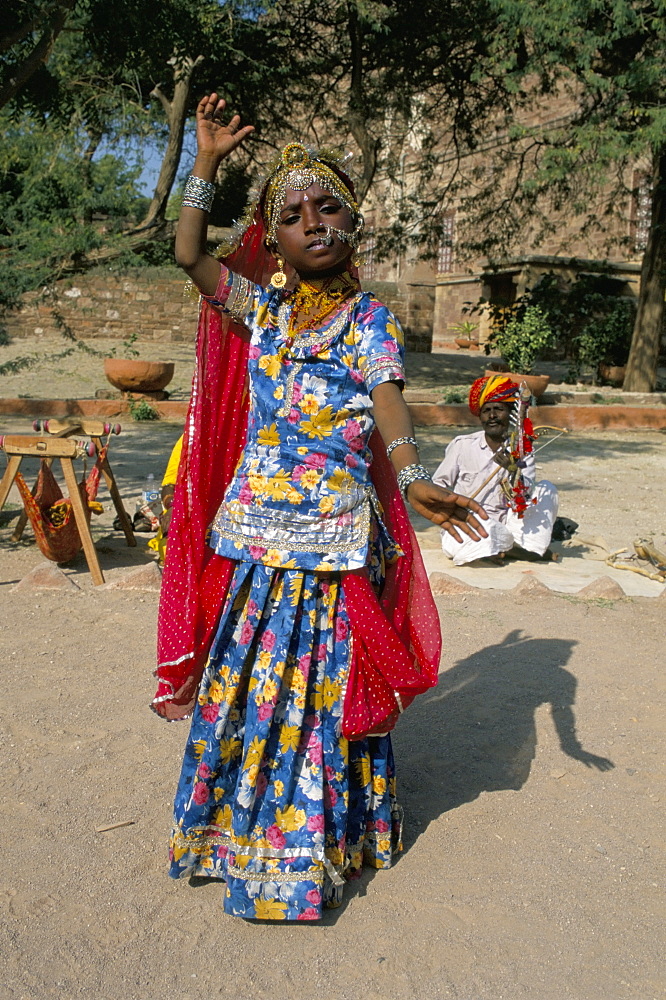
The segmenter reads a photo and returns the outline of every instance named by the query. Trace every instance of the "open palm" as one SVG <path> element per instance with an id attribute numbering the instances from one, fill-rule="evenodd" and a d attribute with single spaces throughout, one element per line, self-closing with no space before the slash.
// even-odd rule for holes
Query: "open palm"
<path id="1" fill-rule="evenodd" d="M 248 135 L 254 131 L 254 126 L 248 125 L 240 128 L 240 115 L 234 115 L 228 123 L 224 124 L 224 111 L 227 103 L 214 92 L 202 98 L 197 107 L 196 114 L 197 143 L 199 152 L 215 157 L 221 160 L 234 150 Z"/>
<path id="2" fill-rule="evenodd" d="M 462 541 L 461 534 L 467 535 L 474 540 L 488 536 L 483 525 L 483 520 L 487 520 L 487 515 L 481 506 L 472 499 L 446 491 L 430 481 L 424 480 L 416 480 L 408 487 L 408 500 L 416 512 L 427 518 L 454 537 L 458 541 Z"/>

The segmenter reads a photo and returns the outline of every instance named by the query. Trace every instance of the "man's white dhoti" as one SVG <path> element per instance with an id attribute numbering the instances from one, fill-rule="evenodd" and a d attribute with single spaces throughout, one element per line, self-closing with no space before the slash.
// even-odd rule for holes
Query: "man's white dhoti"
<path id="1" fill-rule="evenodd" d="M 534 484 L 532 499 L 536 499 L 536 505 L 530 502 L 521 519 L 511 510 L 499 484 L 506 474 L 501 468 L 497 476 L 475 496 L 489 516 L 488 521 L 481 521 L 489 536 L 475 541 L 463 534 L 463 542 L 457 542 L 448 532 L 442 531 L 442 550 L 458 565 L 508 552 L 515 544 L 536 555 L 543 555 L 550 544 L 553 526 L 558 510 L 558 492 L 553 484 L 545 480 Z M 470 497 L 498 467 L 493 458 L 493 452 L 486 442 L 484 430 L 476 433 L 455 437 L 446 450 L 445 457 L 433 477 L 434 483 Z M 533 484 L 537 472 L 533 454 L 529 455 L 524 473 L 525 480 Z"/>

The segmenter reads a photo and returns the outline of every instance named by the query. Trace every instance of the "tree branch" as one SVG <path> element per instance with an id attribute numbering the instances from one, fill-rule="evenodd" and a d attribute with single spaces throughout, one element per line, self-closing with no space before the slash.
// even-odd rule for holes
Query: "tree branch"
<path id="1" fill-rule="evenodd" d="M 68 16 L 77 0 L 63 0 L 37 43 L 30 54 L 18 66 L 5 86 L 0 89 L 0 109 L 15 97 L 28 80 L 48 57 L 57 38 L 64 26 Z"/>

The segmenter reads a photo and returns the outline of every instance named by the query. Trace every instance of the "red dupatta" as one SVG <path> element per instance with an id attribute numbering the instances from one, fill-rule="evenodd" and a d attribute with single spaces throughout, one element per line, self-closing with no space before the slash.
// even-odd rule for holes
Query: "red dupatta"
<path id="1" fill-rule="evenodd" d="M 160 716 L 174 721 L 188 716 L 203 672 L 213 634 L 234 569 L 234 562 L 216 554 L 207 544 L 208 531 L 233 474 L 245 442 L 248 405 L 247 366 L 250 333 L 247 328 L 202 300 L 199 315 L 192 391 L 184 432 L 163 576 L 158 617 L 157 666 L 158 689 L 151 705 Z M 229 268 L 258 284 L 267 285 L 271 260 L 263 245 L 263 226 L 247 231 L 239 249 L 225 261 Z"/>

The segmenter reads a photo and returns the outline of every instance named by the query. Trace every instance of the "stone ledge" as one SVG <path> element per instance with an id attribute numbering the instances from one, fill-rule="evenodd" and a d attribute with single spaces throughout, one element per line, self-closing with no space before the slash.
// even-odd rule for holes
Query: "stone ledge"
<path id="1" fill-rule="evenodd" d="M 666 406 L 655 407 L 618 405 L 571 405 L 537 406 L 530 409 L 530 417 L 535 425 L 543 424 L 563 427 L 569 430 L 640 429 L 661 430 L 666 428 Z M 408 403 L 414 423 L 422 426 L 447 425 L 468 427 L 473 425 L 474 421 L 467 406 L 437 403 L 415 403 Z"/>
<path id="2" fill-rule="evenodd" d="M 538 406 L 531 409 L 530 415 L 535 425 L 550 424 L 572 430 L 622 430 L 661 430 L 666 429 L 666 406 L 593 405 L 570 405 Z M 0 416 L 51 417 L 78 416 L 109 418 L 130 414 L 126 400 L 5 398 L 0 400 Z M 475 424 L 467 406 L 432 402 L 413 402 L 406 398 L 414 423 L 421 426 L 450 426 L 469 427 Z M 189 404 L 187 400 L 154 402 L 153 404 L 163 420 L 181 421 L 185 418 Z"/>

